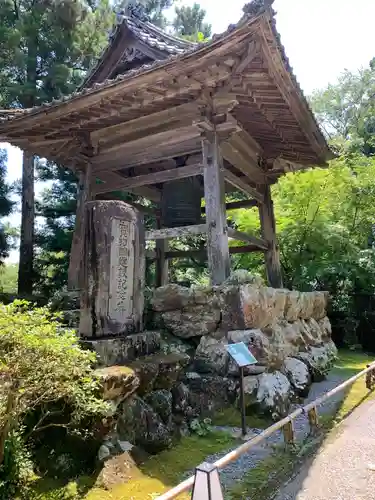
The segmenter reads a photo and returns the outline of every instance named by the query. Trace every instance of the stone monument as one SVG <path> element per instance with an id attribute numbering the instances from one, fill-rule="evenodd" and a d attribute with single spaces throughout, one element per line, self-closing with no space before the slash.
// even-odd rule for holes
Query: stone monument
<path id="1" fill-rule="evenodd" d="M 85 209 L 82 285 L 80 325 L 80 337 L 85 338 L 99 338 L 130 334 L 142 331 L 142 320 L 144 304 L 144 276 L 145 270 L 143 217 L 136 209 L 121 201 L 93 201 L 87 203 Z"/>

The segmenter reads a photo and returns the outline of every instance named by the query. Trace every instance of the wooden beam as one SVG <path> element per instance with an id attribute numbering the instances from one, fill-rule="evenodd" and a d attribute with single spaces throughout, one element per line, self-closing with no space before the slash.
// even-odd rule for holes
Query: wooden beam
<path id="1" fill-rule="evenodd" d="M 169 228 L 158 229 L 154 230 L 146 231 L 145 236 L 145 240 L 150 240 L 167 239 L 174 238 L 207 233 L 207 228 L 206 224 L 198 224 L 200 225 L 185 226 L 181 227 Z"/>
<path id="2" fill-rule="evenodd" d="M 253 245 L 258 247 L 258 249 L 264 250 L 268 250 L 268 245 L 266 241 L 266 240 L 238 231 L 232 228 L 228 228 L 228 236 L 233 239 L 238 241 L 242 241 L 250 243 Z"/>
<path id="3" fill-rule="evenodd" d="M 92 189 L 95 194 L 99 194 L 122 190 L 121 182 L 125 179 L 116 172 L 104 172 L 99 175 L 100 179 L 105 183 L 101 184 L 92 183 Z M 160 192 L 158 189 L 148 186 L 138 186 L 140 187 L 129 188 L 125 189 L 128 191 L 153 201 L 155 202 L 159 202 L 161 197 Z M 96 188 L 100 186 L 100 190 Z"/>
<path id="4" fill-rule="evenodd" d="M 254 161 L 246 154 L 239 150 L 239 148 L 232 144 L 231 140 L 234 134 L 233 134 L 228 141 L 223 142 L 221 145 L 221 149 L 223 157 L 230 163 L 240 171 L 252 182 L 260 184 L 264 184 L 266 181 L 266 177 L 264 173 Z"/>
<path id="5" fill-rule="evenodd" d="M 207 248 L 203 248 L 198 250 L 191 250 L 183 251 L 185 250 L 177 251 L 169 251 L 165 253 L 165 259 L 186 258 L 203 258 L 207 259 Z M 241 246 L 229 247 L 229 254 L 239 254 L 255 252 L 263 251 L 258 246 L 252 245 L 243 245 Z M 157 260 L 157 255 L 156 251 L 152 250 L 148 250 L 146 253 L 146 258 L 152 260 Z"/>
<path id="6" fill-rule="evenodd" d="M 259 205 L 259 212 L 262 234 L 263 238 L 267 241 L 268 247 L 265 253 L 265 262 L 268 281 L 270 286 L 276 288 L 282 288 L 283 286 L 279 252 L 276 235 L 276 226 L 272 200 L 271 195 L 271 189 L 269 185 L 263 186 L 264 200 L 265 200 L 264 204 Z"/>
<path id="7" fill-rule="evenodd" d="M 254 40 L 250 41 L 244 55 L 243 56 L 240 60 L 238 64 L 233 68 L 232 72 L 233 76 L 236 75 L 241 74 L 244 70 L 253 60 L 259 53 L 260 51 L 260 44 L 258 43 Z"/>
<path id="8" fill-rule="evenodd" d="M 114 170 L 134 168 L 139 166 L 170 159 L 179 156 L 187 154 L 194 154 L 199 152 L 199 156 L 201 157 L 201 138 L 197 136 L 192 139 L 178 141 L 157 149 L 153 148 L 149 149 L 146 147 L 141 151 L 134 153 L 131 157 L 127 157 L 126 164 L 123 159 L 117 161 L 116 166 Z M 106 169 L 97 176 L 101 179 L 104 174 Z"/>
<path id="9" fill-rule="evenodd" d="M 224 168 L 224 176 L 225 180 L 234 186 L 239 190 L 250 196 L 255 199 L 260 203 L 263 203 L 264 198 L 260 192 L 253 188 L 244 181 L 228 170 Z"/>
<path id="10" fill-rule="evenodd" d="M 100 144 L 117 137 L 124 141 L 124 137 L 134 134 L 145 135 L 151 135 L 150 131 L 155 127 L 160 126 L 160 133 L 164 127 L 169 125 L 169 129 L 180 128 L 172 123 L 179 123 L 179 126 L 188 125 L 192 123 L 193 118 L 197 116 L 198 112 L 198 107 L 196 103 L 190 103 L 177 106 L 131 120 L 96 130 L 90 133 L 94 143 Z"/>
<path id="11" fill-rule="evenodd" d="M 226 218 L 225 211 L 225 190 L 222 161 L 219 145 L 219 139 L 216 133 L 207 135 L 202 141 L 202 145 L 204 169 L 204 185 L 207 231 L 207 242 L 208 264 L 211 282 L 212 285 L 219 285 L 225 281 L 230 273 L 230 261 Z"/>
<path id="12" fill-rule="evenodd" d="M 78 190 L 76 214 L 75 227 L 72 241 L 68 274 L 68 289 L 73 290 L 80 290 L 82 283 L 83 277 L 82 275 L 84 254 L 84 244 L 83 246 L 85 230 L 85 206 L 87 202 L 91 200 L 92 196 L 91 185 L 91 179 L 92 171 L 91 164 L 87 164 L 86 171 L 81 171 L 79 174 Z"/>
<path id="13" fill-rule="evenodd" d="M 102 171 L 118 170 L 124 162 L 124 158 L 131 158 L 135 155 L 140 153 L 147 157 L 147 151 L 159 150 L 172 145 L 178 145 L 182 142 L 192 139 L 200 137 L 199 129 L 195 126 L 192 125 L 175 129 L 156 134 L 126 143 L 122 143 L 104 150 L 99 150 L 99 154 L 93 158 L 93 170 L 96 174 Z M 149 162 L 146 159 L 145 163 Z"/>
<path id="14" fill-rule="evenodd" d="M 192 165 L 160 171 L 145 175 L 125 178 L 118 183 L 116 189 L 126 190 L 137 187 L 167 182 L 173 180 L 196 176 L 197 175 L 202 175 L 203 171 L 203 165 L 198 163 Z M 106 192 L 109 188 L 100 184 L 95 186 L 94 193 L 97 194 L 101 192 Z"/>
<path id="15" fill-rule="evenodd" d="M 255 207 L 258 205 L 258 201 L 254 199 L 248 199 L 246 200 L 241 200 L 233 202 L 230 202 L 226 203 L 225 207 L 226 211 L 235 210 L 243 208 Z M 202 214 L 206 213 L 205 212 L 205 207 L 201 207 Z"/>

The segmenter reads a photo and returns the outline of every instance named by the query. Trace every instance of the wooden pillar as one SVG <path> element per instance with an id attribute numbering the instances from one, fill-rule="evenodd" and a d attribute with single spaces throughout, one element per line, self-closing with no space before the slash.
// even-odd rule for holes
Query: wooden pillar
<path id="1" fill-rule="evenodd" d="M 168 261 L 166 258 L 166 253 L 169 247 L 167 239 L 160 239 L 156 241 L 156 287 L 164 286 L 164 285 L 168 284 L 168 267 L 169 269 Z M 161 218 L 159 214 L 156 219 L 157 225 L 157 230 L 162 228 Z"/>
<path id="2" fill-rule="evenodd" d="M 83 255 L 84 247 L 83 243 L 85 231 L 84 225 L 85 221 L 85 203 L 91 200 L 91 176 L 92 169 L 90 163 L 84 171 L 80 171 L 79 175 L 77 200 L 76 215 L 75 228 L 72 241 L 68 275 L 68 289 L 73 290 L 80 290 L 82 283 Z"/>
<path id="3" fill-rule="evenodd" d="M 203 160 L 204 170 L 204 189 L 207 230 L 207 244 L 208 264 L 211 282 L 212 285 L 219 285 L 230 275 L 230 262 L 226 216 L 225 209 L 225 190 L 222 160 L 217 133 L 214 131 L 205 135 L 202 141 Z"/>
<path id="4" fill-rule="evenodd" d="M 260 189 L 264 196 L 264 203 L 259 203 L 259 213 L 261 226 L 262 236 L 267 242 L 269 244 L 269 248 L 265 252 L 265 264 L 269 286 L 276 288 L 282 288 L 283 286 L 279 252 L 276 235 L 276 226 L 270 185 L 265 185 Z"/>

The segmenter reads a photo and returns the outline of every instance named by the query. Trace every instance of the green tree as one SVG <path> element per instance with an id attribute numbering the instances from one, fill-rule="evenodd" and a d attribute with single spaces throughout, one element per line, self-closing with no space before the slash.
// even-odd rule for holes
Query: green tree
<path id="1" fill-rule="evenodd" d="M 325 89 L 314 92 L 310 100 L 311 104 L 320 124 L 330 139 L 342 146 L 344 141 L 351 151 L 359 151 L 366 155 L 375 154 L 375 65 L 373 60 L 368 67 L 355 72 L 345 71 L 335 84 L 331 84 Z"/>
<path id="2" fill-rule="evenodd" d="M 107 41 L 107 31 L 113 23 L 113 15 L 108 0 L 91 1 L 55 0 L 48 2 L 41 0 L 3 0 L 0 4 L 0 74 L 2 107 L 16 107 L 29 108 L 54 98 L 58 98 L 74 90 L 85 72 Z M 23 164 L 22 189 L 22 209 L 19 278 L 19 293 L 31 293 L 33 280 L 34 232 L 34 160 L 29 154 L 25 154 Z"/>
<path id="3" fill-rule="evenodd" d="M 51 187 L 45 190 L 36 205 L 38 215 L 44 218 L 45 224 L 37 233 L 36 240 L 39 250 L 35 258 L 36 284 L 37 290 L 48 296 L 66 285 L 71 243 L 75 222 L 76 198 L 76 179 L 73 173 L 62 167 L 58 168 L 50 162 L 37 164 L 38 180 L 53 182 Z M 138 3 L 143 4 L 146 12 L 150 17 L 152 22 L 160 26 L 165 26 L 166 20 L 162 12 L 173 4 L 172 0 L 146 0 Z M 118 12 L 124 9 L 130 4 L 137 3 L 126 0 L 115 4 L 114 10 Z M 125 200 L 142 201 L 138 197 L 128 193 L 115 193 L 120 196 Z"/>
<path id="4" fill-rule="evenodd" d="M 172 6 L 175 0 L 118 0 L 115 4 L 115 12 L 125 11 L 126 12 L 128 8 L 138 8 L 146 14 L 150 18 L 151 23 L 161 28 L 166 28 L 168 24 L 168 21 L 164 14 L 164 11 Z"/>
<path id="5" fill-rule="evenodd" d="M 1 476 L 6 442 L 10 434 L 21 429 L 30 413 L 38 411 L 38 418 L 28 431 L 28 437 L 54 426 L 78 430 L 80 422 L 89 416 L 99 415 L 107 409 L 106 404 L 97 397 L 99 387 L 91 367 L 96 355 L 80 349 L 75 332 L 62 329 L 56 318 L 52 316 L 47 309 L 30 309 L 30 304 L 18 301 L 8 306 L 0 305 L 0 380 L 2 389 L 0 395 L 0 478 Z M 64 405 L 55 405 L 62 401 Z"/>
<path id="6" fill-rule="evenodd" d="M 18 264 L 6 264 L 0 268 L 0 292 L 12 294 L 16 294 L 17 292 L 18 267 Z"/>
<path id="7" fill-rule="evenodd" d="M 316 169 L 283 176 L 273 188 L 273 196 L 281 258 L 281 263 L 286 287 L 301 290 L 328 290 L 331 296 L 333 312 L 345 318 L 345 323 L 340 329 L 340 335 L 346 335 L 344 328 L 351 321 L 349 331 L 352 338 L 355 331 L 352 326 L 353 320 L 357 321 L 363 314 L 363 307 L 358 305 L 356 296 L 375 294 L 375 251 L 373 226 L 374 222 L 375 190 L 375 158 L 358 154 L 342 156 L 332 162 L 329 169 Z M 233 221 L 240 230 L 254 234 L 260 234 L 259 219 L 256 209 L 247 210 L 243 209 L 232 213 Z M 263 256 L 258 253 L 242 255 L 236 258 L 237 266 L 265 274 Z"/>
<path id="8" fill-rule="evenodd" d="M 14 203 L 10 200 L 11 187 L 6 183 L 7 157 L 7 153 L 5 149 L 0 149 L 0 217 L 5 217 L 9 215 L 12 211 L 14 207 Z M 11 235 L 8 224 L 0 223 L 0 263 L 2 263 L 7 256 L 11 245 Z"/>
<path id="9" fill-rule="evenodd" d="M 203 41 L 198 39 L 198 34 L 201 33 L 204 39 L 210 38 L 212 27 L 209 23 L 204 23 L 204 19 L 206 15 L 206 11 L 200 7 L 199 3 L 195 3 L 192 7 L 183 5 L 180 7 L 176 6 L 175 11 L 176 16 L 173 22 L 174 29 L 179 36 L 197 37 L 192 41 Z"/>

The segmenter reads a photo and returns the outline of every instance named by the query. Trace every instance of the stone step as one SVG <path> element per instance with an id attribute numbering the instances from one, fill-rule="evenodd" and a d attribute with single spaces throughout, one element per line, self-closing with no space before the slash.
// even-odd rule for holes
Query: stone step
<path id="1" fill-rule="evenodd" d="M 154 390 L 165 389 L 170 390 L 177 381 L 181 373 L 189 365 L 191 357 L 185 353 L 171 353 L 167 354 L 161 353 L 157 353 L 152 355 L 137 359 L 137 360 L 127 365 L 130 368 L 137 374 L 140 380 L 140 385 L 137 391 L 140 396 Z"/>
<path id="2" fill-rule="evenodd" d="M 81 340 L 81 346 L 96 352 L 98 359 L 98 366 L 104 366 L 125 365 L 139 358 L 156 353 L 160 350 L 161 338 L 161 333 L 157 331 L 143 331 L 145 332 L 129 335 L 125 337 L 91 340 Z"/>

